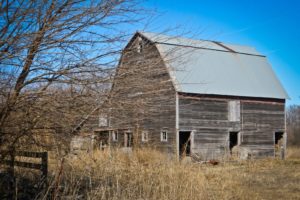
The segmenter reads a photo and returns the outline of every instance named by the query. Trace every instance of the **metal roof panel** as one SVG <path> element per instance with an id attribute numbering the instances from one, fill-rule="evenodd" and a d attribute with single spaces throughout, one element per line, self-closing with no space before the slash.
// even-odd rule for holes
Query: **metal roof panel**
<path id="1" fill-rule="evenodd" d="M 169 38 L 166 36 L 156 35 L 160 38 L 154 40 L 154 36 L 148 33 L 144 36 L 157 44 L 156 45 L 165 62 L 177 91 L 181 92 L 203 94 L 230 95 L 235 96 L 256 97 L 285 99 L 289 99 L 288 95 L 277 78 L 266 58 L 257 54 L 260 54 L 250 47 L 223 44 L 219 45 L 212 42 L 204 41 L 198 41 L 181 38 Z M 225 48 L 227 47 L 235 51 L 244 53 L 235 53 Z M 202 43 L 211 48 L 202 48 Z M 192 42 L 193 46 L 187 44 Z M 170 41 L 168 42 L 160 42 L 162 41 Z"/>

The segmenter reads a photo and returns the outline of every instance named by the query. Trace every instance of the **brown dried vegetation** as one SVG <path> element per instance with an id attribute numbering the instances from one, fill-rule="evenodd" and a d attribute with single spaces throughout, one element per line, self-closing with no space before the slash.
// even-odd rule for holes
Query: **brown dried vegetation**
<path id="1" fill-rule="evenodd" d="M 50 160 L 50 171 L 53 177 L 49 177 L 49 187 L 47 191 L 43 191 L 39 198 L 42 199 L 47 196 L 55 199 L 297 199 L 300 194 L 300 159 L 294 155 L 299 155 L 299 148 L 293 148 L 288 151 L 289 158 L 284 161 L 272 158 L 268 159 L 221 163 L 215 166 L 209 164 L 187 163 L 169 159 L 157 151 L 148 149 L 136 150 L 129 154 L 118 150 L 110 151 L 96 151 L 92 153 L 83 153 L 79 155 L 65 158 L 63 162 L 53 159 Z M 29 180 L 35 176 L 29 174 Z"/>

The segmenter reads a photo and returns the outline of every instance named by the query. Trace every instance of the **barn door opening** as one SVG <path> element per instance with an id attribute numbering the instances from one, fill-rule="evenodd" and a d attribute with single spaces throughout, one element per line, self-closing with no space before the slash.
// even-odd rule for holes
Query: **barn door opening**
<path id="1" fill-rule="evenodd" d="M 191 152 L 191 132 L 189 131 L 180 131 L 179 134 L 179 149 L 180 157 L 190 156 Z"/>
<path id="2" fill-rule="evenodd" d="M 275 132 L 274 139 L 275 139 L 274 143 L 275 147 L 275 157 L 279 157 L 281 152 L 281 148 L 283 148 L 284 144 L 283 138 L 284 134 L 283 132 Z"/>
<path id="3" fill-rule="evenodd" d="M 232 151 L 234 147 L 239 145 L 239 132 L 229 132 L 229 144 L 230 154 L 232 154 Z"/>
<path id="4" fill-rule="evenodd" d="M 133 141 L 133 136 L 131 132 L 125 132 L 124 143 L 124 147 L 132 147 Z"/>
<path id="5" fill-rule="evenodd" d="M 100 150 L 103 150 L 108 147 L 109 143 L 109 131 L 101 131 L 96 133 L 98 137 L 98 139 L 97 139 L 99 143 Z"/>

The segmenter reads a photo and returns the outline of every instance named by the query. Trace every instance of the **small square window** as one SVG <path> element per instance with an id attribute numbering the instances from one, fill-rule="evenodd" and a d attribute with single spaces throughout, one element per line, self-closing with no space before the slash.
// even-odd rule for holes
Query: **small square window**
<path id="1" fill-rule="evenodd" d="M 103 115 L 101 116 L 99 116 L 99 127 L 104 127 L 108 126 L 108 123 L 107 116 Z"/>
<path id="2" fill-rule="evenodd" d="M 161 141 L 163 142 L 167 142 L 168 136 L 168 135 L 167 131 L 162 131 L 161 134 Z"/>
<path id="3" fill-rule="evenodd" d="M 112 134 L 112 140 L 114 141 L 118 141 L 118 131 L 113 131 Z"/>
<path id="4" fill-rule="evenodd" d="M 143 131 L 142 134 L 142 142 L 147 142 L 149 138 L 148 137 L 148 132 L 147 131 Z"/>

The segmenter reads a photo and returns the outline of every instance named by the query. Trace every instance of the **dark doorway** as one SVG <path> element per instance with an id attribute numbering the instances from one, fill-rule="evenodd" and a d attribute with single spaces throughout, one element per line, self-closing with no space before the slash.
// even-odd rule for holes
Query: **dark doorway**
<path id="1" fill-rule="evenodd" d="M 189 131 L 180 131 L 179 134 L 179 149 L 180 157 L 189 156 L 190 156 L 191 150 L 191 132 Z"/>
<path id="2" fill-rule="evenodd" d="M 279 145 L 281 142 L 283 138 L 283 134 L 285 133 L 281 132 L 275 132 L 275 145 Z"/>
<path id="3" fill-rule="evenodd" d="M 239 143 L 239 132 L 229 132 L 229 143 L 230 153 L 232 153 L 232 151 L 233 147 L 237 146 Z"/>
<path id="4" fill-rule="evenodd" d="M 109 131 L 101 131 L 96 133 L 97 135 L 97 140 L 99 144 L 100 149 L 103 150 L 107 147 L 108 147 L 109 139 Z"/>
<path id="5" fill-rule="evenodd" d="M 275 132 L 274 138 L 275 142 L 274 140 L 275 157 L 280 157 L 280 155 L 283 159 L 284 155 L 284 143 L 283 139 L 284 133 L 282 132 Z"/>
<path id="6" fill-rule="evenodd" d="M 133 141 L 133 136 L 131 132 L 125 132 L 124 139 L 125 140 L 124 143 L 124 147 L 132 147 Z"/>

